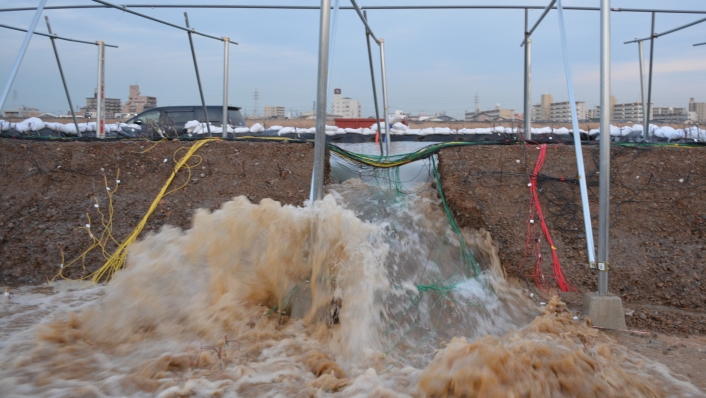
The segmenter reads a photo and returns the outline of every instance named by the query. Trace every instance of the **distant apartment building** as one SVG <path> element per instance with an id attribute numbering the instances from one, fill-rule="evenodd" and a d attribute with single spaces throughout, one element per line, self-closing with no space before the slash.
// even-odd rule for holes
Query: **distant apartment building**
<path id="1" fill-rule="evenodd" d="M 121 100 L 117 98 L 105 98 L 104 104 L 105 107 L 104 114 L 106 118 L 115 118 L 116 114 L 121 112 Z M 91 113 L 93 117 L 96 117 L 98 99 L 97 96 L 97 87 L 94 91 L 94 96 L 92 97 L 86 98 L 86 106 L 78 111 L 80 114 L 87 113 Z"/>
<path id="2" fill-rule="evenodd" d="M 473 112 L 465 112 L 465 121 L 485 121 L 508 120 L 513 120 L 515 115 L 515 111 L 511 109 L 501 109 L 499 104 L 497 104 L 495 109 L 482 111 L 478 108 Z"/>
<path id="3" fill-rule="evenodd" d="M 643 119 L 644 111 L 642 102 L 632 102 L 634 103 L 615 104 L 613 108 L 613 118 L 612 120 L 620 122 L 627 122 L 642 123 Z M 600 117 L 600 111 L 599 107 L 596 107 L 597 115 L 596 119 Z M 653 111 L 653 107 L 651 104 L 650 109 L 651 114 Z"/>
<path id="4" fill-rule="evenodd" d="M 4 118 L 23 118 L 38 117 L 41 113 L 38 109 L 24 106 L 23 106 L 13 110 L 4 110 L 2 114 Z"/>
<path id="5" fill-rule="evenodd" d="M 566 101 L 564 102 L 552 103 L 550 109 L 550 116 L 549 120 L 553 122 L 571 122 L 572 118 L 570 102 Z M 586 119 L 586 109 L 585 102 L 581 101 L 576 101 L 575 105 L 576 105 L 577 116 L 579 120 Z"/>
<path id="6" fill-rule="evenodd" d="M 285 118 L 285 107 L 277 106 L 265 106 L 264 109 L 264 117 L 267 118 Z"/>
<path id="7" fill-rule="evenodd" d="M 140 95 L 139 85 L 129 85 L 129 95 L 128 100 L 122 107 L 122 113 L 126 114 L 129 113 L 140 113 L 147 109 L 157 107 L 157 97 L 145 96 Z"/>
<path id="8" fill-rule="evenodd" d="M 334 115 L 338 115 L 344 118 L 361 118 L 361 109 L 360 102 L 354 99 L 346 97 L 342 97 L 342 90 L 337 87 L 334 91 L 334 99 L 332 108 L 332 112 Z"/>
<path id="9" fill-rule="evenodd" d="M 701 123 L 706 123 L 706 102 L 694 102 L 694 98 L 690 98 L 688 111 L 695 113 L 694 121 Z"/>
<path id="10" fill-rule="evenodd" d="M 689 113 L 686 108 L 676 107 L 653 107 L 653 110 L 651 114 L 651 122 L 666 124 L 679 124 L 687 122 L 689 118 Z"/>

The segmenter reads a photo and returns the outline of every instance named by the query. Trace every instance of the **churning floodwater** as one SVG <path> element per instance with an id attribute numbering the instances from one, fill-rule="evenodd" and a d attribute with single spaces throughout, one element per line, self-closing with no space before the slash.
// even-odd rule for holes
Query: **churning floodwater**
<path id="1" fill-rule="evenodd" d="M 41 397 L 304 397 L 315 396 L 372 397 L 475 396 L 484 397 L 637 396 L 698 396 L 688 385 L 679 384 L 664 368 L 628 351 L 572 316 L 556 298 L 540 307 L 523 290 L 505 281 L 493 238 L 485 231 L 454 231 L 434 189 L 430 188 L 425 175 L 402 192 L 362 182 L 359 176 L 329 188 L 325 200 L 305 207 L 284 206 L 266 199 L 256 205 L 240 196 L 215 211 L 197 210 L 190 231 L 166 226 L 131 246 L 127 264 L 108 284 L 96 286 L 72 281 L 53 282 L 50 286 L 24 287 L 0 307 L 0 396 Z"/>

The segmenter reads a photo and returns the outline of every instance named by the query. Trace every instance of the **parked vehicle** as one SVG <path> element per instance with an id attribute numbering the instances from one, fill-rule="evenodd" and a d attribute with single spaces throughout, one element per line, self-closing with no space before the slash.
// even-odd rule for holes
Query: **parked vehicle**
<path id="1" fill-rule="evenodd" d="M 159 135 L 172 138 L 186 134 L 185 124 L 189 121 L 196 120 L 200 122 L 206 122 L 204 115 L 202 106 L 168 106 L 148 109 L 125 122 L 129 124 L 141 125 L 142 131 L 141 136 L 145 136 L 151 138 L 155 135 Z M 240 111 L 241 108 L 229 106 L 227 115 L 228 119 L 227 124 L 232 127 L 246 127 L 245 121 Z M 223 110 L 222 106 L 207 106 L 206 109 L 208 113 L 209 122 L 214 126 L 222 127 Z"/>

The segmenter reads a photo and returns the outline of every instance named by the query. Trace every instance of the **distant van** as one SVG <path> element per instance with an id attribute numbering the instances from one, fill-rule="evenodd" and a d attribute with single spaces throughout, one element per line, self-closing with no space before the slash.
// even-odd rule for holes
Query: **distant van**
<path id="1" fill-rule="evenodd" d="M 187 121 L 197 120 L 200 122 L 206 122 L 204 115 L 202 106 L 197 105 L 195 106 L 172 106 L 151 108 L 126 121 L 127 124 L 133 124 L 140 125 L 145 132 L 149 133 L 149 130 L 155 130 L 159 129 L 165 136 L 178 136 L 186 133 L 185 125 Z M 229 106 L 227 115 L 228 119 L 227 124 L 233 127 L 246 127 L 245 121 L 240 111 L 241 108 Z M 215 126 L 222 127 L 223 111 L 222 106 L 206 106 L 210 123 Z"/>

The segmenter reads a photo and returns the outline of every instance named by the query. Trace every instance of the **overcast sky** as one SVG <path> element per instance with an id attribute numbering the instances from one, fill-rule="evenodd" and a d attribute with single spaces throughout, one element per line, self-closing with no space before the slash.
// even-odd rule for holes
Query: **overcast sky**
<path id="1" fill-rule="evenodd" d="M 451 116 L 462 117 L 464 110 L 473 110 L 477 93 L 481 109 L 493 108 L 497 104 L 522 113 L 524 51 L 519 45 L 523 37 L 524 12 L 520 10 L 433 10 L 377 11 L 368 12 L 370 24 L 377 36 L 385 38 L 390 108 L 414 113 L 446 111 Z M 259 113 L 265 105 L 279 105 L 295 111 L 311 111 L 316 91 L 319 11 L 307 10 L 187 10 L 192 27 L 215 36 L 227 36 L 241 44 L 230 48 L 230 105 L 241 106 L 252 113 L 255 89 L 259 92 Z M 56 34 L 77 39 L 102 41 L 121 47 L 106 49 L 106 96 L 127 100 L 128 85 L 138 83 L 143 95 L 157 96 L 159 106 L 199 104 L 198 91 L 186 33 L 115 9 L 46 10 Z M 687 106 L 690 97 L 706 103 L 706 46 L 692 47 L 694 43 L 706 42 L 706 22 L 656 40 L 653 103 L 658 106 Z M 341 88 L 344 95 L 361 100 L 364 117 L 374 114 L 364 29 L 355 12 L 346 10 L 339 13 L 328 103 L 332 103 L 332 88 Z M 25 104 L 46 111 L 66 113 L 68 108 L 48 37 L 34 36 L 5 105 L 5 110 Z M 590 11 L 566 11 L 569 49 L 577 99 L 592 107 L 599 102 L 599 12 Z M 612 13 L 612 91 L 620 103 L 640 100 L 637 44 L 621 44 L 633 38 L 650 36 L 650 13 Z M 541 93 L 550 92 L 557 102 L 568 98 L 563 65 L 557 13 L 552 11 L 533 35 L 533 103 L 538 103 Z M 97 80 L 97 47 L 57 40 L 58 46 L 74 105 L 85 105 L 85 97 L 91 96 Z M 195 44 L 207 103 L 217 105 L 222 103 L 223 43 L 195 35 Z M 388 5 L 459 4 L 546 5 L 548 1 L 498 0 L 358 0 L 360 5 Z M 25 34 L 0 28 L 0 84 L 4 85 Z M 611 7 L 706 10 L 705 0 L 612 0 Z M 657 14 L 657 33 L 705 17 L 701 15 Z M 237 0 L 233 1 L 207 0 L 207 4 L 274 4 L 319 5 L 319 0 Z M 0 23 L 20 27 L 28 27 L 34 12 L 0 12 Z M 183 26 L 183 9 L 141 9 L 136 10 Z M 0 8 L 35 6 L 38 0 L 4 0 Z M 599 0 L 565 0 L 565 6 L 599 6 Z M 49 0 L 48 5 L 97 4 L 86 0 Z M 376 75 L 379 84 L 379 52 L 374 48 Z M 154 4 L 155 0 L 130 0 L 130 4 Z M 36 31 L 48 32 L 43 17 Z M 170 0 L 170 3 L 199 3 L 195 0 Z M 530 21 L 536 20 L 542 11 L 531 11 Z M 350 5 L 349 0 L 340 0 L 340 5 Z M 649 58 L 649 41 L 644 55 Z"/>

